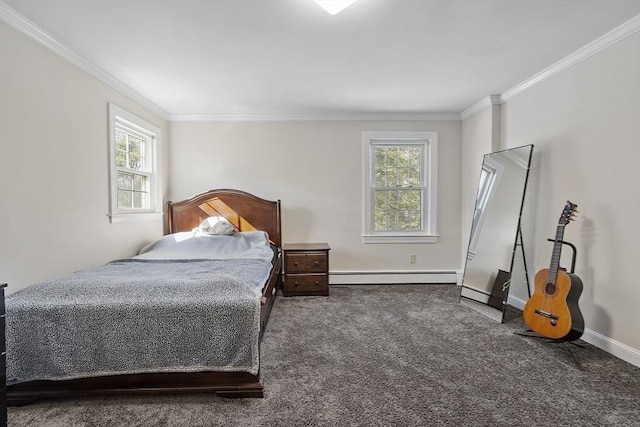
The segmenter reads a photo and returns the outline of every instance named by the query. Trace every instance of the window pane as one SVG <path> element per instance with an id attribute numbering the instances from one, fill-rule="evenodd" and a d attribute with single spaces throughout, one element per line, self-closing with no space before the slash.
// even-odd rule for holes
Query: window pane
<path id="1" fill-rule="evenodd" d="M 149 177 L 142 175 L 121 171 L 117 171 L 117 182 L 118 204 L 118 208 L 135 209 L 147 209 L 150 207 L 149 184 Z"/>
<path id="2" fill-rule="evenodd" d="M 142 164 L 141 157 L 138 155 L 130 154 L 129 157 L 128 167 L 131 169 L 137 170 L 141 170 L 142 168 Z"/>
<path id="3" fill-rule="evenodd" d="M 375 187 L 386 187 L 386 176 L 385 171 L 384 169 L 380 167 L 376 167 L 375 169 L 374 184 Z"/>
<path id="4" fill-rule="evenodd" d="M 410 219 L 409 211 L 404 210 L 400 210 L 399 212 L 398 210 L 398 224 L 399 230 L 406 230 L 410 229 L 408 226 Z"/>
<path id="5" fill-rule="evenodd" d="M 121 167 L 125 167 L 126 165 L 126 153 L 125 151 L 120 149 L 116 149 L 115 154 L 115 160 L 116 166 Z"/>
<path id="6" fill-rule="evenodd" d="M 373 168 L 375 172 L 374 181 L 374 185 L 377 187 L 387 187 L 386 174 L 386 147 L 379 147 L 374 147 L 374 166 Z"/>
<path id="7" fill-rule="evenodd" d="M 411 172 L 409 168 L 404 168 L 404 167 L 398 170 L 398 183 L 400 187 L 408 187 L 412 186 Z"/>
<path id="8" fill-rule="evenodd" d="M 387 194 L 388 198 L 388 204 L 387 209 L 398 209 L 398 191 L 396 190 L 389 190 Z"/>
<path id="9" fill-rule="evenodd" d="M 134 192 L 133 195 L 133 206 L 134 208 L 143 209 L 148 208 L 149 204 L 148 202 L 149 198 L 148 197 L 148 193 L 144 192 Z"/>
<path id="10" fill-rule="evenodd" d="M 143 175 L 134 175 L 133 182 L 133 188 L 134 190 L 143 191 L 148 191 L 147 181 L 148 181 L 147 177 Z"/>
<path id="11" fill-rule="evenodd" d="M 148 149 L 147 145 L 151 143 L 151 139 L 147 138 L 141 137 L 129 131 L 125 127 L 116 128 L 116 165 L 120 167 L 125 167 L 131 169 L 149 171 L 147 169 L 146 156 L 149 149 Z"/>
<path id="12" fill-rule="evenodd" d="M 379 210 L 386 211 L 387 207 L 387 194 L 388 190 L 375 190 L 374 195 L 374 201 L 376 210 Z"/>
<path id="13" fill-rule="evenodd" d="M 398 208 L 403 209 L 420 210 L 422 204 L 421 195 L 422 191 L 418 189 L 407 189 L 405 190 L 398 190 Z"/>
<path id="14" fill-rule="evenodd" d="M 122 190 L 118 190 L 117 194 L 118 202 L 118 208 L 132 208 L 132 192 L 130 191 Z"/>
<path id="15" fill-rule="evenodd" d="M 387 231 L 387 222 L 388 200 L 388 196 L 389 190 L 376 190 L 374 193 L 374 205 L 375 203 L 374 212 L 374 229 L 377 231 Z"/>
<path id="16" fill-rule="evenodd" d="M 385 231 L 387 230 L 386 223 L 386 215 L 384 211 L 376 211 L 375 214 L 375 219 L 374 230 L 377 231 Z"/>
<path id="17" fill-rule="evenodd" d="M 129 135 L 129 150 L 131 154 L 141 155 L 141 149 L 143 142 L 143 140 L 132 135 Z"/>
<path id="18" fill-rule="evenodd" d="M 374 231 L 422 231 L 422 189 L 406 189 L 401 190 L 389 189 L 376 189 L 374 192 Z"/>
<path id="19" fill-rule="evenodd" d="M 386 171 L 387 179 L 387 187 L 395 187 L 399 185 L 399 177 L 398 173 L 399 173 L 398 169 L 394 167 L 395 168 L 388 168 L 387 173 Z"/>
<path id="20" fill-rule="evenodd" d="M 410 147 L 398 147 L 398 166 L 401 167 L 408 167 L 410 166 L 411 158 L 411 154 Z"/>
<path id="21" fill-rule="evenodd" d="M 411 197 L 412 190 L 399 190 L 398 193 L 398 208 L 404 210 L 408 209 L 415 208 L 411 203 L 412 198 Z"/>
<path id="22" fill-rule="evenodd" d="M 421 215 L 419 211 L 405 210 L 399 212 L 399 229 L 403 231 L 416 231 L 421 229 Z"/>
<path id="23" fill-rule="evenodd" d="M 118 171 L 117 174 L 117 187 L 120 191 L 120 189 L 125 190 L 129 190 L 133 189 L 133 174 L 127 173 L 122 171 Z"/>
<path id="24" fill-rule="evenodd" d="M 420 147 L 412 145 L 399 145 L 387 146 L 379 145 L 374 148 L 374 163 L 373 167 L 374 173 L 373 182 L 375 187 L 417 187 L 422 186 L 420 165 L 421 157 L 421 151 Z"/>
<path id="25" fill-rule="evenodd" d="M 408 180 L 409 184 L 408 185 L 412 187 L 419 187 L 421 184 L 421 180 L 420 169 L 419 167 L 417 168 L 411 168 L 408 172 Z"/>
<path id="26" fill-rule="evenodd" d="M 406 147 L 406 151 L 408 158 L 408 162 L 407 166 L 419 171 L 420 166 L 421 154 L 421 148 L 417 146 Z"/>
<path id="27" fill-rule="evenodd" d="M 389 168 L 394 168 L 398 167 L 399 163 L 399 151 L 397 147 L 389 147 L 387 150 L 387 164 Z"/>
<path id="28" fill-rule="evenodd" d="M 127 147 L 127 134 L 119 129 L 115 130 L 116 145 L 116 149 L 126 151 Z"/>
<path id="29" fill-rule="evenodd" d="M 392 210 L 387 213 L 387 231 L 394 231 L 399 230 L 398 223 L 398 213 L 396 210 Z"/>
<path id="30" fill-rule="evenodd" d="M 143 169 L 143 150 L 144 140 L 131 135 L 129 135 L 129 168 L 139 170 Z"/>
<path id="31" fill-rule="evenodd" d="M 120 190 L 120 188 L 117 192 L 118 202 L 118 208 L 129 209 L 148 209 L 150 205 L 149 200 L 149 192 L 140 192 L 128 190 Z"/>

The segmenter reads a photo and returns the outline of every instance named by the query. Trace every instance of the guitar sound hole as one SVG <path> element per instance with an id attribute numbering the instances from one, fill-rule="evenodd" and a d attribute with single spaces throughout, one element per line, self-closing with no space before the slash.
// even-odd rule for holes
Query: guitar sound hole
<path id="1" fill-rule="evenodd" d="M 556 287 L 554 283 L 550 282 L 547 282 L 545 286 L 545 293 L 549 295 L 553 295 L 555 293 Z"/>

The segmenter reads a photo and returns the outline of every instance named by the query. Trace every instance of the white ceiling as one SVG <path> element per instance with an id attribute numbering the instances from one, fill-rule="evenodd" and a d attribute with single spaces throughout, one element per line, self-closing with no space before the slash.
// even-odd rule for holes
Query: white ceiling
<path id="1" fill-rule="evenodd" d="M 331 16 L 310 0 L 4 0 L 10 9 L 77 55 L 145 98 L 172 118 L 202 117 L 215 118 L 324 118 L 378 116 L 409 117 L 459 113 L 487 96 L 503 93 L 640 14 L 640 0 L 360 0 L 337 15 Z"/>

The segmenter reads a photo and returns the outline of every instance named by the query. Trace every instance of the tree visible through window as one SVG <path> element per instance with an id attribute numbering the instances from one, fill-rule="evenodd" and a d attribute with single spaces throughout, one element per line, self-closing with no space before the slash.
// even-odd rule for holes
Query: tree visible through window
<path id="1" fill-rule="evenodd" d="M 150 209 L 150 169 L 147 155 L 152 141 L 149 136 L 140 134 L 124 126 L 116 120 L 115 136 L 116 142 L 115 158 L 117 173 L 117 203 L 118 209 Z"/>
<path id="2" fill-rule="evenodd" d="M 435 231 L 436 217 L 436 204 L 437 132 L 363 132 L 363 148 L 365 173 L 363 242 L 368 243 L 436 242 L 437 238 Z"/>
<path id="3" fill-rule="evenodd" d="M 117 222 L 135 219 L 157 218 L 162 211 L 161 179 L 159 165 L 160 129 L 132 114 L 112 104 L 109 104 L 110 150 L 111 173 L 110 214 L 111 222 Z"/>
<path id="4" fill-rule="evenodd" d="M 374 231 L 422 231 L 422 201 L 424 189 L 421 170 L 422 145 L 382 144 L 374 146 L 374 166 L 375 174 L 373 191 L 374 195 Z"/>
<path id="5" fill-rule="evenodd" d="M 486 214 L 488 202 L 494 193 L 499 174 L 502 168 L 499 164 L 492 162 L 490 158 L 486 157 L 482 167 L 479 182 L 470 236 L 469 248 L 468 252 L 470 257 L 475 255 L 476 248 L 478 240 Z"/>

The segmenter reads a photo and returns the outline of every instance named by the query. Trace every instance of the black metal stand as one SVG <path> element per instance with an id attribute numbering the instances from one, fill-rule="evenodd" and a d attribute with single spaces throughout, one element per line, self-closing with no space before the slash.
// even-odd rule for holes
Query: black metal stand
<path id="1" fill-rule="evenodd" d="M 531 334 L 533 331 L 529 329 L 524 333 L 515 333 L 518 335 L 531 338 L 546 339 L 550 343 L 564 344 L 574 361 L 578 369 L 582 371 L 584 370 L 582 366 L 571 348 L 572 345 L 581 348 L 585 347 L 570 340 L 557 340 L 538 335 Z M 572 250 L 572 255 L 571 270 L 567 273 L 573 274 L 575 270 L 577 251 L 576 246 L 569 242 L 563 240 L 547 239 L 547 241 L 556 242 L 569 246 Z M 529 298 L 531 298 L 531 291 L 528 283 Z M 567 269 L 560 267 L 562 271 Z M 520 242 L 522 242 L 521 237 L 521 232 L 520 235 Z M 525 270 L 526 268 L 526 261 L 525 263 Z"/>
<path id="2" fill-rule="evenodd" d="M 571 243 L 567 242 L 563 240 L 549 239 L 547 239 L 547 241 L 552 242 L 558 242 L 567 246 L 571 247 L 572 251 L 573 251 L 572 256 L 571 269 L 568 273 L 572 274 L 575 272 L 575 268 L 577 251 L 576 246 Z M 563 270 L 567 270 L 562 268 L 561 268 Z"/>
<path id="3" fill-rule="evenodd" d="M 516 242 L 516 246 L 520 246 L 525 274 L 526 285 L 528 293 L 529 299 L 531 296 L 531 291 L 530 287 L 529 276 L 526 259 L 523 240 L 521 228 L 519 223 Z"/>

